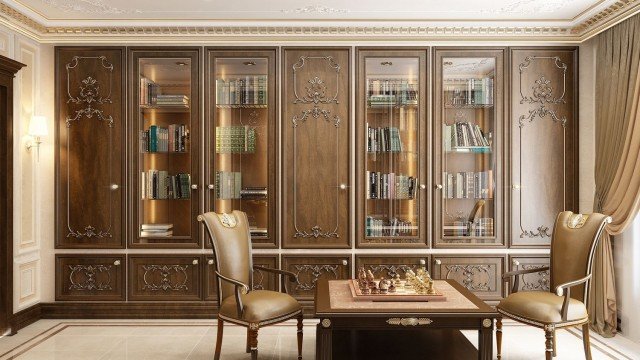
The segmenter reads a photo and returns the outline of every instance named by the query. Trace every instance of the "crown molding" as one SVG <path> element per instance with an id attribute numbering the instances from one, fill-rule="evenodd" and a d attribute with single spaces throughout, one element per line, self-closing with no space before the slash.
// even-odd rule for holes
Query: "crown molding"
<path id="1" fill-rule="evenodd" d="M 582 42 L 618 23 L 640 12 L 640 0 L 620 0 L 592 14 L 585 14 L 586 19 L 567 26 L 541 25 L 526 25 L 494 22 L 486 27 L 467 22 L 459 22 L 454 25 L 433 23 L 424 26 L 373 24 L 369 26 L 354 25 L 347 23 L 320 25 L 295 22 L 290 25 L 250 25 L 172 26 L 126 25 L 92 26 L 66 26 L 44 25 L 27 14 L 4 3 L 0 3 L 0 22 L 42 43 L 76 43 L 80 42 L 105 43 L 113 42 L 138 43 L 142 42 L 157 43 L 183 41 L 255 41 L 320 39 L 329 41 L 336 40 L 357 40 L 361 41 L 400 40 L 411 41 L 422 40 L 497 40 Z"/>

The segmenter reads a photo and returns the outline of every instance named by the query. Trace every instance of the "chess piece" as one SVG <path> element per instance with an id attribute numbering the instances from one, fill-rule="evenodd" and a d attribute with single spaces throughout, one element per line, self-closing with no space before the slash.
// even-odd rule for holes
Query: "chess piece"
<path id="1" fill-rule="evenodd" d="M 389 289 L 389 281 L 383 278 L 380 281 L 378 286 L 380 295 L 381 294 L 387 294 Z"/>
<path id="2" fill-rule="evenodd" d="M 375 279 L 373 274 L 371 270 L 368 270 L 366 274 L 366 279 L 368 282 L 369 287 L 376 287 Z"/>
<path id="3" fill-rule="evenodd" d="M 396 291 L 395 281 L 390 281 L 390 282 L 388 290 L 389 293 L 395 293 Z"/>
<path id="4" fill-rule="evenodd" d="M 361 290 L 367 287 L 366 271 L 365 271 L 364 267 L 362 267 L 358 269 L 358 285 Z"/>

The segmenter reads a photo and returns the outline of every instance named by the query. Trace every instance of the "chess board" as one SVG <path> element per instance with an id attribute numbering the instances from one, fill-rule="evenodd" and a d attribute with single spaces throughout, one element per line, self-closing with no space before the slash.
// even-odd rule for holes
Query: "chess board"
<path id="1" fill-rule="evenodd" d="M 380 294 L 362 294 L 357 281 L 358 280 L 352 279 L 348 281 L 352 296 L 355 301 L 393 302 L 415 302 L 446 301 L 446 297 L 439 291 L 435 289 L 436 294 L 426 295 L 420 294 L 416 294 L 413 289 L 400 287 L 394 293 Z"/>

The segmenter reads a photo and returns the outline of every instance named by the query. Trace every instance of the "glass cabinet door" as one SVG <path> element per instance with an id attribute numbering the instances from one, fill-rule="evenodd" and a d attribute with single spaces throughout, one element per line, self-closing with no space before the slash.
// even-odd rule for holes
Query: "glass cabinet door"
<path id="1" fill-rule="evenodd" d="M 198 209 L 197 182 L 197 158 L 198 80 L 198 52 L 158 52 L 133 50 L 133 66 L 136 76 L 131 78 L 136 81 L 133 94 L 135 110 L 131 119 L 136 128 L 133 152 L 136 155 L 134 172 L 137 176 L 136 184 L 138 204 L 134 213 L 137 220 L 135 227 L 135 245 L 143 247 L 193 247 L 198 246 L 198 234 L 194 224 Z"/>
<path id="2" fill-rule="evenodd" d="M 220 213 L 228 213 L 234 210 L 240 210 L 247 214 L 252 242 L 256 247 L 275 247 L 274 221 L 275 147 L 273 142 L 275 121 L 275 51 L 270 50 L 250 51 L 232 51 L 214 50 L 209 53 L 209 107 L 208 134 L 209 158 L 207 162 L 208 180 L 208 209 Z"/>
<path id="3" fill-rule="evenodd" d="M 426 216 L 426 172 L 425 138 L 426 134 L 425 97 L 426 65 L 426 50 L 406 51 L 359 50 L 358 54 L 360 65 L 358 103 L 358 113 L 359 198 L 359 247 L 397 247 L 423 247 L 427 245 L 425 224 Z"/>
<path id="4" fill-rule="evenodd" d="M 502 68 L 502 51 L 446 50 L 436 50 L 436 128 L 439 142 L 436 160 L 439 171 L 436 175 L 436 212 L 437 226 L 436 246 L 485 245 L 500 245 L 503 240 L 499 235 L 502 218 L 501 196 L 500 192 L 502 121 Z"/>

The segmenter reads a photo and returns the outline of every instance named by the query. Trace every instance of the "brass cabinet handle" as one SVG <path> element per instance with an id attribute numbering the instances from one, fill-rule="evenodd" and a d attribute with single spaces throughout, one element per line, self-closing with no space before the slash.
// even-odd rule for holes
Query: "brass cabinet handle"
<path id="1" fill-rule="evenodd" d="M 420 184 L 420 186 L 419 186 L 421 190 L 422 190 L 426 189 L 426 185 L 424 184 Z"/>
<path id="2" fill-rule="evenodd" d="M 193 265 L 197 265 L 199 263 L 198 259 L 194 259 L 192 262 Z"/>
<path id="3" fill-rule="evenodd" d="M 209 184 L 208 186 L 208 190 L 209 189 L 213 190 L 215 187 L 213 184 Z"/>
<path id="4" fill-rule="evenodd" d="M 345 184 L 340 184 L 339 187 L 342 191 L 343 190 L 347 189 L 348 186 Z"/>
<path id="5" fill-rule="evenodd" d="M 518 184 L 513 184 L 512 187 L 513 190 L 518 190 L 522 187 Z"/>
<path id="6" fill-rule="evenodd" d="M 209 259 L 207 263 L 209 264 L 207 265 L 213 265 L 214 263 L 215 262 L 211 259 Z"/>
<path id="7" fill-rule="evenodd" d="M 345 259 L 342 260 L 342 265 L 346 266 L 347 264 L 348 266 L 348 261 Z"/>
<path id="8" fill-rule="evenodd" d="M 198 189 L 198 185 L 196 184 L 192 184 L 191 187 L 191 189 L 196 190 Z"/>
<path id="9" fill-rule="evenodd" d="M 426 265 L 426 260 L 424 259 L 420 259 L 419 262 L 420 265 Z"/>
<path id="10" fill-rule="evenodd" d="M 436 259 L 435 262 L 436 265 L 441 265 L 442 263 L 440 259 Z"/>
<path id="11" fill-rule="evenodd" d="M 111 190 L 117 190 L 119 189 L 119 185 L 117 184 L 111 184 L 110 187 Z"/>
<path id="12" fill-rule="evenodd" d="M 113 263 L 114 266 L 119 266 L 121 263 L 121 261 L 119 260 L 115 260 Z"/>
<path id="13" fill-rule="evenodd" d="M 444 187 L 440 184 L 438 184 L 434 186 L 436 188 L 434 189 L 440 190 Z"/>
<path id="14" fill-rule="evenodd" d="M 512 263 L 514 266 L 519 266 L 520 264 L 520 262 L 514 259 L 513 258 Z"/>

